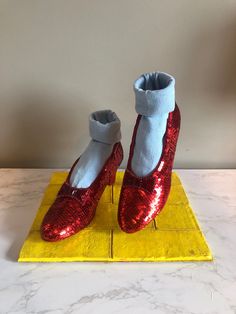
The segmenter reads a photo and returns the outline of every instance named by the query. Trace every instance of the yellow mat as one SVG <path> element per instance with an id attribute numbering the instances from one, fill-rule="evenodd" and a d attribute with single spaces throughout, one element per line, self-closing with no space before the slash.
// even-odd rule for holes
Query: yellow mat
<path id="1" fill-rule="evenodd" d="M 167 261 L 212 261 L 212 255 L 198 224 L 182 185 L 176 173 L 172 173 L 172 185 L 170 195 L 167 203 L 161 214 L 142 231 L 132 234 L 126 234 L 120 230 L 117 221 L 117 209 L 120 190 L 123 178 L 123 172 L 117 172 L 115 185 L 106 187 L 97 209 L 95 217 L 91 224 L 85 229 L 73 236 L 64 240 L 52 243 L 43 241 L 40 236 L 39 228 L 43 217 L 54 200 L 59 189 L 67 176 L 67 172 L 57 172 L 52 175 L 49 185 L 46 190 L 30 231 L 21 249 L 18 260 L 20 262 L 61 262 L 84 261 L 105 261 L 109 262 L 120 261 L 150 261 L 154 262 Z"/>

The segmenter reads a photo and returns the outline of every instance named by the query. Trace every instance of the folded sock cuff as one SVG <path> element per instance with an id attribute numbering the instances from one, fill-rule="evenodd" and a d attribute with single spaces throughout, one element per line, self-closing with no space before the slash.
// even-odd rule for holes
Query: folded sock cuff
<path id="1" fill-rule="evenodd" d="M 152 72 L 150 73 L 142 74 L 134 83 L 133 87 L 135 92 L 136 104 L 135 108 L 137 113 L 145 116 L 149 116 L 160 115 L 168 113 L 174 110 L 175 106 L 175 79 L 170 75 L 166 73 L 162 72 Z"/>
<path id="2" fill-rule="evenodd" d="M 100 110 L 102 111 L 97 111 L 92 113 L 89 118 L 89 127 L 90 135 L 93 140 L 107 144 L 114 144 L 120 141 L 121 139 L 120 125 L 121 125 L 120 121 L 115 112 L 114 112 L 110 110 Z"/>

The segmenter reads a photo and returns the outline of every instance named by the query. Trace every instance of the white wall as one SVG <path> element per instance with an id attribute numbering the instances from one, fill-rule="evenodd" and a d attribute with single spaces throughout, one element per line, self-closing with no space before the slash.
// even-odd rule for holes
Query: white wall
<path id="1" fill-rule="evenodd" d="M 232 0 L 177 0 L 168 1 L 154 0 L 101 0 L 97 1 L 67 0 L 24 0 L 0 1 L 0 167 L 69 167 L 89 141 L 87 119 L 89 113 L 95 110 L 109 108 L 117 112 L 122 121 L 123 144 L 126 152 L 126 157 L 123 166 L 127 160 L 128 149 L 136 115 L 134 109 L 134 99 L 132 84 L 135 78 L 144 72 L 159 70 L 165 71 L 175 76 L 177 101 L 182 113 L 182 129 L 176 157 L 175 167 L 194 168 L 236 167 L 236 1 Z"/>

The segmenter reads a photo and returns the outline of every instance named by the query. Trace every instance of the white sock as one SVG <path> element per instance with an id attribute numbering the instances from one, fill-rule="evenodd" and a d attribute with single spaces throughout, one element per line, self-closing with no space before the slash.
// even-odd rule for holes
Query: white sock
<path id="1" fill-rule="evenodd" d="M 163 145 L 163 138 L 166 130 L 166 126 L 169 112 L 173 111 L 175 107 L 175 81 L 173 77 L 168 74 L 161 72 L 154 72 L 141 75 L 134 83 L 134 88 L 136 99 L 136 112 L 142 116 L 140 120 L 136 136 L 133 158 L 132 157 L 131 165 L 133 172 L 138 176 L 142 177 L 148 175 L 157 165 L 161 157 Z"/>
<path id="2" fill-rule="evenodd" d="M 120 128 L 120 121 L 116 114 L 110 110 L 104 110 L 95 112 L 90 115 L 89 122 L 90 135 L 92 139 L 85 150 L 81 156 L 72 173 L 70 179 L 70 183 L 73 187 L 80 188 L 85 188 L 89 187 L 96 178 L 103 167 L 105 163 L 111 154 L 113 149 L 114 144 L 120 141 L 121 137 Z"/>

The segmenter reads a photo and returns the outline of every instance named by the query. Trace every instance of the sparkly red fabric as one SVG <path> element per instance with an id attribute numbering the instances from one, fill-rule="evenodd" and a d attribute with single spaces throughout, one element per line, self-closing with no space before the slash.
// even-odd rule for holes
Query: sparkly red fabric
<path id="1" fill-rule="evenodd" d="M 120 142 L 115 144 L 111 155 L 106 162 L 102 170 L 92 184 L 87 188 L 73 188 L 70 184 L 70 176 L 78 160 L 74 163 L 66 180 L 59 191 L 57 196 L 54 202 L 49 209 L 45 216 L 41 225 L 41 238 L 47 241 L 57 241 L 68 237 L 78 232 L 90 224 L 94 216 L 98 202 L 107 184 L 113 184 L 115 179 L 116 171 L 123 158 L 123 150 Z"/>
<path id="2" fill-rule="evenodd" d="M 122 230 L 128 233 L 132 233 L 141 230 L 154 219 L 164 206 L 167 200 L 170 191 L 171 183 L 171 175 L 180 126 L 180 112 L 177 104 L 174 111 L 170 113 L 167 122 L 167 128 L 163 140 L 163 149 L 161 157 L 155 169 L 148 175 L 144 177 L 137 177 L 133 172 L 131 168 L 131 164 L 135 143 L 136 134 L 141 117 L 141 115 L 138 115 L 130 148 L 130 153 L 127 168 L 125 173 L 121 191 L 118 212 L 118 221 Z"/>

